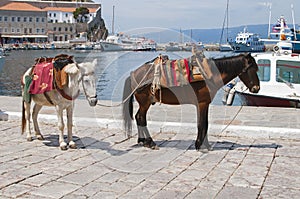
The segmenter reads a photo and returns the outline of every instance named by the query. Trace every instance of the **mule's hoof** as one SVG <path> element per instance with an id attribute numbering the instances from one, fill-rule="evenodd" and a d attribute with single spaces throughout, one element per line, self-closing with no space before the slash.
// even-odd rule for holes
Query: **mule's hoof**
<path id="1" fill-rule="evenodd" d="M 33 141 L 32 137 L 27 137 L 27 141 L 31 142 L 32 141 Z"/>
<path id="2" fill-rule="evenodd" d="M 144 142 L 144 147 L 147 147 L 151 149 L 155 149 L 155 150 L 159 149 L 155 142 L 153 141 L 151 137 L 150 138 L 146 138 Z"/>
<path id="3" fill-rule="evenodd" d="M 65 142 L 61 142 L 63 143 L 60 143 L 60 149 L 63 150 L 67 150 L 67 144 Z"/>
<path id="4" fill-rule="evenodd" d="M 43 139 L 45 138 L 41 135 L 36 135 L 36 138 L 41 141 L 45 140 Z"/>
<path id="5" fill-rule="evenodd" d="M 145 140 L 145 138 L 138 138 L 137 142 L 138 146 L 144 146 Z"/>
<path id="6" fill-rule="evenodd" d="M 159 148 L 156 144 L 155 146 L 152 146 L 151 149 L 154 150 L 159 150 Z"/>
<path id="7" fill-rule="evenodd" d="M 75 142 L 74 141 L 70 141 L 69 146 L 71 149 L 76 149 L 77 147 Z"/>

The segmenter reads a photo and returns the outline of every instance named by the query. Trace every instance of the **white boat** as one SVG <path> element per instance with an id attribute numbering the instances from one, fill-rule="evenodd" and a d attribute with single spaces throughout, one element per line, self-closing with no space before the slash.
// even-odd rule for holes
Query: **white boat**
<path id="1" fill-rule="evenodd" d="M 221 52 L 233 51 L 233 50 L 230 44 L 226 43 L 224 44 L 220 44 L 219 49 Z"/>
<path id="2" fill-rule="evenodd" d="M 259 69 L 258 74 L 260 81 L 260 90 L 257 94 L 250 93 L 246 86 L 240 81 L 230 90 L 229 95 L 227 99 L 227 104 L 230 104 L 231 99 L 233 94 L 238 94 L 242 101 L 243 105 L 256 106 L 281 107 L 293 107 L 300 108 L 300 55 L 298 54 L 292 53 L 292 47 L 290 43 L 286 46 L 286 43 L 278 43 L 278 49 L 275 49 L 275 51 L 270 53 L 258 53 L 253 55 L 258 65 Z"/>
<path id="3" fill-rule="evenodd" d="M 156 50 L 156 42 L 152 40 L 144 38 L 145 37 L 134 37 L 126 36 L 123 34 L 120 34 L 116 35 L 112 35 L 108 36 L 106 40 L 102 41 L 100 41 L 100 45 L 101 45 L 103 51 L 149 51 Z"/>
<path id="4" fill-rule="evenodd" d="M 261 41 L 259 35 L 254 33 L 248 32 L 247 28 L 245 27 L 243 32 L 239 32 L 236 37 L 235 40 L 236 41 L 230 41 L 229 43 L 231 46 L 234 52 L 264 52 L 266 49 L 263 41 Z"/>

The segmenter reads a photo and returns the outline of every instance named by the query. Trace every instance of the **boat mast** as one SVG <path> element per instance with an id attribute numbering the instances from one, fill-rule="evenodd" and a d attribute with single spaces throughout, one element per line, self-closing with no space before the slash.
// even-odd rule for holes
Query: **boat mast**
<path id="1" fill-rule="evenodd" d="M 293 23 L 293 27 L 294 31 L 293 30 L 294 37 L 295 42 L 297 40 L 296 31 L 295 24 L 294 13 L 293 4 L 291 4 L 292 16 Z"/>
<path id="2" fill-rule="evenodd" d="M 272 4 L 270 4 L 269 18 L 269 22 L 268 33 L 268 39 L 272 38 L 271 37 L 270 34 L 271 34 L 270 30 L 271 32 L 271 8 Z"/>
<path id="3" fill-rule="evenodd" d="M 115 6 L 113 4 L 113 11 L 112 24 L 112 35 L 114 35 L 114 19 L 115 15 L 114 17 L 115 13 L 114 15 Z"/>
<path id="4" fill-rule="evenodd" d="M 229 21 L 228 16 L 229 0 L 227 0 L 227 5 L 226 7 L 225 14 L 223 22 L 221 36 L 220 40 L 219 45 L 221 45 L 223 37 L 224 31 L 225 23 L 227 23 L 226 26 L 227 24 L 226 31 L 226 42 L 228 42 L 228 25 Z"/>
<path id="5" fill-rule="evenodd" d="M 227 22 L 226 22 L 227 24 L 226 27 L 227 25 L 226 30 L 226 42 L 228 42 L 228 31 L 229 17 L 229 0 L 227 0 L 227 9 L 226 7 L 227 17 L 226 15 Z"/>

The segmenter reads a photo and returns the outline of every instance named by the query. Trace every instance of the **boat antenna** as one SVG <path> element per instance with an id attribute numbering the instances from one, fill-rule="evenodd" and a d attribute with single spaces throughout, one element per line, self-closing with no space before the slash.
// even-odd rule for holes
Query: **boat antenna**
<path id="1" fill-rule="evenodd" d="M 294 8 L 293 4 L 291 4 L 292 16 L 293 23 L 293 27 L 294 31 L 293 29 L 294 38 L 295 42 L 297 39 L 296 33 L 295 22 L 294 15 L 294 11 L 293 6 Z"/>
<path id="2" fill-rule="evenodd" d="M 270 36 L 271 32 L 270 34 L 271 28 L 271 17 L 272 13 L 271 12 L 271 8 L 272 4 L 270 2 L 269 9 L 270 9 L 269 12 L 269 21 L 268 34 L 268 39 L 269 39 L 272 37 Z"/>

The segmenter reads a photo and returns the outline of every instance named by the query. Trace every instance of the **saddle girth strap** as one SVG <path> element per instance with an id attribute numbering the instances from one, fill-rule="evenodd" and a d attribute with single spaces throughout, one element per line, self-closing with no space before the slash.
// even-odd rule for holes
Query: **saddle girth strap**
<path id="1" fill-rule="evenodd" d="M 48 102 L 52 105 L 54 105 L 54 104 L 47 92 L 45 92 L 43 93 Z"/>

